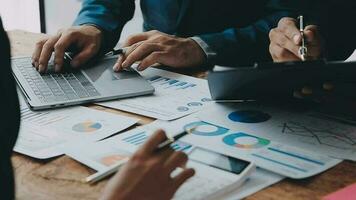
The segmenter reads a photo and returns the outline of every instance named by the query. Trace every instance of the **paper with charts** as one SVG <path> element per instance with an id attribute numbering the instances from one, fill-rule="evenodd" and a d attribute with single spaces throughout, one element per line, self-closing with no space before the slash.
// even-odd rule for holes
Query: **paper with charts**
<path id="1" fill-rule="evenodd" d="M 328 155 L 337 158 L 356 161 L 356 127 L 354 126 L 320 118 L 316 114 L 311 112 L 305 113 L 295 113 L 270 107 L 263 106 L 243 104 L 236 106 L 225 104 L 213 104 L 212 109 L 203 112 L 198 116 L 202 120 L 222 126 L 229 127 L 235 130 L 242 130 L 248 133 L 252 133 L 257 136 L 282 143 L 286 145 L 298 147 L 306 150 L 324 155 Z"/>
<path id="2" fill-rule="evenodd" d="M 212 150 L 217 152 L 235 157 L 253 161 L 257 166 L 287 177 L 298 179 L 309 177 L 324 171 L 329 168 L 334 166 L 342 160 L 332 158 L 326 155 L 316 153 L 292 146 L 288 144 L 277 142 L 271 138 L 264 138 L 247 129 L 218 125 L 210 122 L 203 121 L 195 116 L 191 115 L 171 122 L 159 121 L 155 123 L 156 127 L 162 127 L 170 133 L 177 133 L 177 130 L 190 129 L 195 128 L 192 134 L 182 138 L 181 141 L 189 143 L 193 145 Z M 219 113 L 215 113 L 213 119 L 219 118 Z M 258 129 L 259 131 L 263 131 L 263 129 Z M 200 115 L 198 112 L 196 115 Z"/>
<path id="3" fill-rule="evenodd" d="M 113 101 L 101 103 L 98 104 L 105 106 L 118 109 L 162 120 L 173 120 L 187 115 L 202 109 L 211 102 L 207 81 L 205 80 L 183 75 L 177 73 L 169 72 L 168 71 L 154 68 L 149 68 L 139 73 L 150 82 L 155 89 L 155 93 L 152 95 Z"/>
<path id="4" fill-rule="evenodd" d="M 136 151 L 138 147 L 142 145 L 153 132 L 156 126 L 146 125 L 147 126 L 139 127 L 134 129 L 109 138 L 102 141 L 87 143 L 83 142 L 79 142 L 74 145 L 67 145 L 63 148 L 66 154 L 67 155 L 97 171 L 105 171 L 112 165 L 126 158 Z M 257 168 L 243 186 L 233 192 L 225 194 L 221 199 L 232 200 L 244 198 L 283 179 L 283 176 L 270 172 L 260 168 Z M 178 142 L 172 145 L 173 149 L 189 153 L 194 147 L 190 144 L 182 142 Z"/>
<path id="5" fill-rule="evenodd" d="M 127 117 L 83 107 L 76 107 L 45 111 L 35 112 L 30 110 L 26 105 L 21 105 L 21 125 L 18 139 L 14 148 L 14 151 L 39 159 L 45 159 L 57 156 L 62 155 L 63 151 L 59 150 L 59 146 L 66 144 L 64 143 L 79 141 L 96 141 L 108 137 L 133 125 L 138 122 L 138 119 Z"/>

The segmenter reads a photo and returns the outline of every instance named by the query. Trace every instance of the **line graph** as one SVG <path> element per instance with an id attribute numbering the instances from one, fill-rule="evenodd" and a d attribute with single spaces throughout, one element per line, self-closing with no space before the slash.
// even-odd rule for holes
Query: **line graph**
<path id="1" fill-rule="evenodd" d="M 341 126 L 337 124 L 333 123 L 321 122 L 317 120 L 316 121 L 312 120 L 314 121 L 304 122 L 291 121 L 283 122 L 280 126 L 282 134 L 287 134 L 292 135 L 296 137 L 303 142 L 320 145 L 323 145 L 339 149 L 350 150 L 356 150 L 356 129 L 351 127 Z"/>

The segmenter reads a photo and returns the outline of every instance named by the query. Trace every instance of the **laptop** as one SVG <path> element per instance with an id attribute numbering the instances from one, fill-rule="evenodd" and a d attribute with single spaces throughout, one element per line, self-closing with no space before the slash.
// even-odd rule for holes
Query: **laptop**
<path id="1" fill-rule="evenodd" d="M 135 71 L 114 72 L 112 68 L 118 57 L 107 57 L 89 67 L 85 67 L 81 69 L 77 70 L 67 67 L 60 73 L 55 73 L 53 63 L 53 55 L 48 66 L 48 71 L 42 75 L 31 65 L 31 57 L 22 57 L 12 58 L 12 72 L 20 88 L 26 99 L 27 103 L 32 110 L 38 110 L 75 105 L 83 104 L 87 103 L 111 100 L 151 94 L 154 92 L 154 87 L 151 86 L 149 82 L 142 77 Z M 68 66 L 68 60 L 66 60 Z"/>

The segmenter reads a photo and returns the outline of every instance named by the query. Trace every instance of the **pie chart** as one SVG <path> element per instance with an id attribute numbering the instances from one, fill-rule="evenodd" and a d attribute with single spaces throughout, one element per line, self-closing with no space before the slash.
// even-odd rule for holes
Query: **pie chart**
<path id="1" fill-rule="evenodd" d="M 102 125 L 100 123 L 96 122 L 88 121 L 84 121 L 86 122 L 83 122 L 76 124 L 72 127 L 72 130 L 78 132 L 87 133 L 94 132 L 102 128 Z"/>
<path id="2" fill-rule="evenodd" d="M 240 111 L 236 111 L 229 114 L 228 117 L 231 121 L 243 123 L 259 123 L 264 122 L 270 119 L 271 117 L 270 115 L 261 111 L 255 110 L 238 110 Z"/>
<path id="3" fill-rule="evenodd" d="M 228 135 L 223 138 L 223 142 L 228 145 L 231 146 L 233 146 L 237 148 L 248 149 L 254 149 L 263 147 L 269 144 L 270 142 L 269 140 L 246 134 L 247 133 L 238 132 L 240 133 L 236 133 Z"/>
<path id="4" fill-rule="evenodd" d="M 226 128 L 225 128 L 215 125 L 206 122 L 200 121 L 196 121 L 198 122 L 193 122 L 186 125 L 185 125 L 184 129 L 187 130 L 194 128 L 194 129 L 192 132 L 193 134 L 203 136 L 215 136 L 224 134 L 228 132 L 230 130 Z"/>

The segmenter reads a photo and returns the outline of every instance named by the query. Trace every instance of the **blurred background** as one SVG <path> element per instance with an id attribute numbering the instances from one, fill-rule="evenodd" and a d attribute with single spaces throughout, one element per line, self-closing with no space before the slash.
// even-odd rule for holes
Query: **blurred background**
<path id="1" fill-rule="evenodd" d="M 61 28 L 70 27 L 72 24 L 81 7 L 82 0 L 0 0 L 0 15 L 2 18 L 3 23 L 6 30 L 23 30 L 38 33 L 54 34 Z M 142 32 L 142 23 L 143 21 L 138 0 L 136 0 L 136 8 L 134 17 L 130 22 L 126 24 L 121 36 L 120 41 L 121 42 L 129 35 L 135 33 Z"/>

